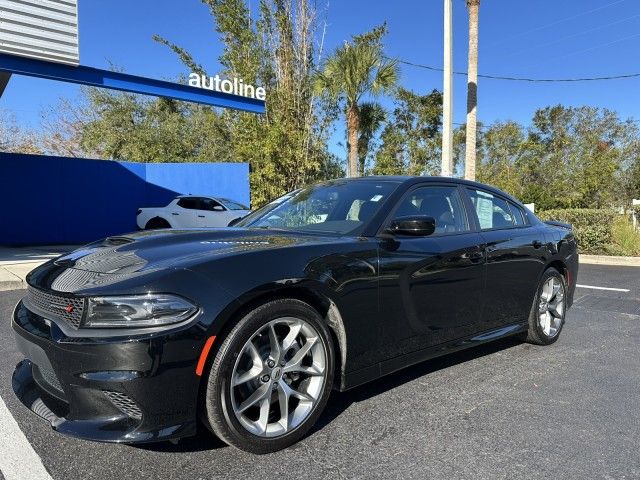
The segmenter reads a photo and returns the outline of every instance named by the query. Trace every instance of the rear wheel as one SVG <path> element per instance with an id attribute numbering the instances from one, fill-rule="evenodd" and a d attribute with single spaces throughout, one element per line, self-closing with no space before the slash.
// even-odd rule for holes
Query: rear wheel
<path id="1" fill-rule="evenodd" d="M 165 219 L 158 217 L 156 217 L 151 219 L 147 222 L 145 226 L 145 230 L 151 230 L 169 228 L 171 227 L 169 223 Z"/>
<path id="2" fill-rule="evenodd" d="M 540 345 L 547 345 L 555 342 L 558 338 L 564 325 L 566 310 L 566 281 L 563 275 L 554 268 L 550 268 L 543 273 L 530 316 L 526 341 Z"/>
<path id="3" fill-rule="evenodd" d="M 314 424 L 326 404 L 332 388 L 334 363 L 334 350 L 329 332 L 321 317 L 312 307 L 298 300 L 286 299 L 270 302 L 257 308 L 242 318 L 225 339 L 214 360 L 209 374 L 205 400 L 206 420 L 211 430 L 228 444 L 253 453 L 267 453 L 283 449 L 301 439 Z"/>

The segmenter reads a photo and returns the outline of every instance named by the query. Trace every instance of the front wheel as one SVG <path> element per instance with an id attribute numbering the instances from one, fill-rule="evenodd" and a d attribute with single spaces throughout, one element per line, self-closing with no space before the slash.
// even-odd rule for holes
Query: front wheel
<path id="1" fill-rule="evenodd" d="M 529 327 L 527 332 L 526 341 L 540 345 L 547 345 L 555 342 L 558 338 L 564 325 L 566 312 L 566 281 L 563 275 L 554 268 L 549 268 L 544 273 L 541 279 L 529 319 Z"/>
<path id="2" fill-rule="evenodd" d="M 325 407 L 332 388 L 335 356 L 331 336 L 325 323 L 316 310 L 300 300 L 284 299 L 266 303 L 245 315 L 225 339 L 217 353 L 210 369 L 205 398 L 206 422 L 212 431 L 225 442 L 246 451 L 259 454 L 273 452 L 287 447 L 301 439 L 313 425 Z"/>

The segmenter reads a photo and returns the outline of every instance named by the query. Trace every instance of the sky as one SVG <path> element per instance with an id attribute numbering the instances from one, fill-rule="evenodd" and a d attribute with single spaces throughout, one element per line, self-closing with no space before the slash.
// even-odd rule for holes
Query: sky
<path id="1" fill-rule="evenodd" d="M 538 0 L 534 1 L 482 0 L 480 8 L 479 44 L 479 74 L 544 78 L 565 78 L 616 75 L 640 72 L 638 61 L 640 46 L 640 0 Z M 217 60 L 222 48 L 207 7 L 198 0 L 79 0 L 80 60 L 83 65 L 106 69 L 113 65 L 130 74 L 170 80 L 188 72 L 172 52 L 152 40 L 152 35 L 157 33 L 184 47 L 213 75 L 221 70 Z M 325 14 L 327 22 L 325 52 L 329 53 L 352 35 L 366 31 L 386 20 L 389 32 L 385 42 L 387 55 L 441 68 L 443 61 L 443 0 L 317 0 L 320 13 Z M 478 120 L 486 124 L 499 120 L 513 120 L 528 125 L 535 109 L 550 105 L 591 105 L 616 110 L 624 118 L 640 118 L 640 77 L 631 79 L 577 83 L 532 83 L 478 79 Z M 56 105 L 60 97 L 74 99 L 80 94 L 78 87 L 58 82 L 14 76 L 0 100 L 0 109 L 12 110 L 22 125 L 38 128 L 41 111 Z M 464 72 L 467 64 L 467 15 L 465 0 L 453 0 L 454 70 Z M 401 64 L 400 84 L 419 93 L 442 88 L 442 73 Z M 454 123 L 464 123 L 466 111 L 466 77 L 458 74 L 454 81 Z M 343 127 L 339 125 L 331 141 L 331 150 L 343 157 Z M 382 98 L 381 102 L 389 107 L 389 100 Z"/>

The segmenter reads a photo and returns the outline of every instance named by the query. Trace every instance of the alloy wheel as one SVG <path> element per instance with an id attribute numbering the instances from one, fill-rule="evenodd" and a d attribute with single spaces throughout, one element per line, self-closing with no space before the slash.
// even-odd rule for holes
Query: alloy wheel
<path id="1" fill-rule="evenodd" d="M 230 384 L 232 405 L 234 414 L 242 426 L 252 434 L 263 437 L 275 437 L 283 435 L 299 426 L 312 412 L 322 393 L 327 373 L 327 354 L 322 338 L 310 324 L 301 319 L 290 317 L 284 317 L 271 321 L 262 327 L 245 343 L 234 365 Z"/>
<path id="2" fill-rule="evenodd" d="M 547 279 L 543 285 L 538 309 L 539 325 L 544 334 L 551 339 L 558 334 L 563 322 L 565 310 L 565 297 L 564 286 L 562 282 L 559 278 L 552 276 Z"/>

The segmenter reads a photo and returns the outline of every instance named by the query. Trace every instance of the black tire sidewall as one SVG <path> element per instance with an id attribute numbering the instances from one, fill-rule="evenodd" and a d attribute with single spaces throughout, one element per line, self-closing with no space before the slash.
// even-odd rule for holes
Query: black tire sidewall
<path id="1" fill-rule="evenodd" d="M 331 393 L 334 375 L 335 355 L 331 335 L 326 324 L 315 309 L 302 301 L 290 299 L 283 299 L 267 303 L 246 314 L 230 332 L 219 349 L 211 367 L 205 397 L 206 418 L 212 431 L 225 442 L 243 450 L 258 454 L 274 452 L 290 446 L 302 438 L 315 423 L 322 412 Z M 293 317 L 302 319 L 311 325 L 318 333 L 324 348 L 327 361 L 327 374 L 322 392 L 313 410 L 304 422 L 283 436 L 272 438 L 259 437 L 247 431 L 240 423 L 233 412 L 231 405 L 231 393 L 229 385 L 234 366 L 241 349 L 256 332 L 270 321 L 283 317 Z"/>
<path id="2" fill-rule="evenodd" d="M 155 217 L 151 219 L 145 224 L 145 230 L 153 230 L 171 228 L 169 222 L 162 218 L 158 217 Z"/>

